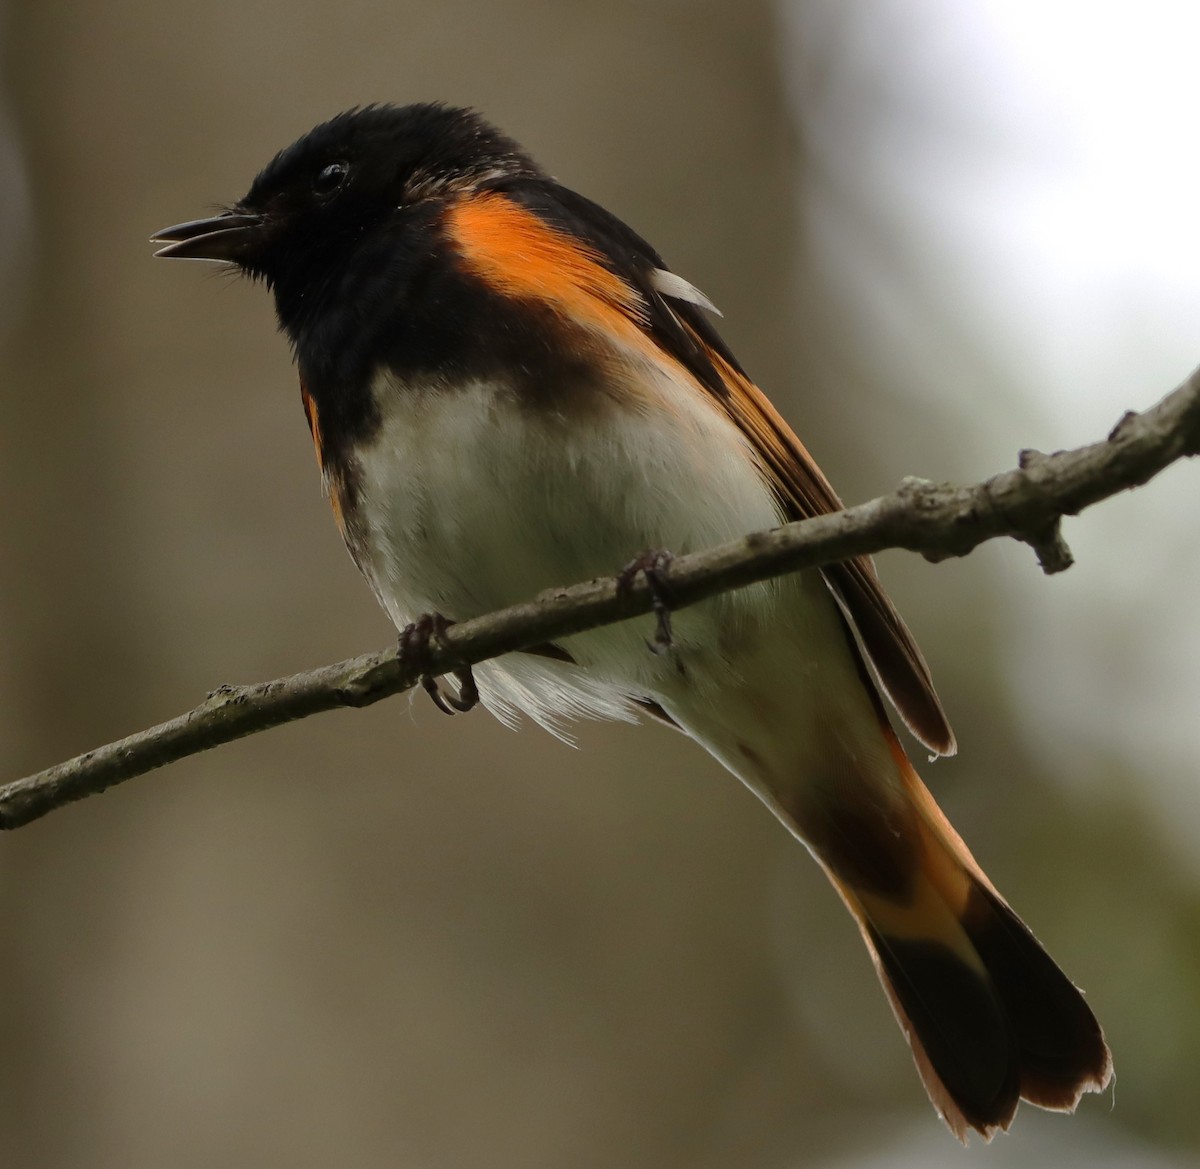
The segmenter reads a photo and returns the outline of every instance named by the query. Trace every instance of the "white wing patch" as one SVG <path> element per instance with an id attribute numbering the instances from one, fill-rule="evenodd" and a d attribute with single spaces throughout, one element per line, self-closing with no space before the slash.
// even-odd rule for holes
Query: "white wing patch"
<path id="1" fill-rule="evenodd" d="M 653 288 L 664 296 L 696 305 L 718 316 L 723 316 L 719 309 L 712 303 L 706 295 L 689 282 L 676 274 L 664 269 L 654 269 L 650 275 L 650 282 Z"/>

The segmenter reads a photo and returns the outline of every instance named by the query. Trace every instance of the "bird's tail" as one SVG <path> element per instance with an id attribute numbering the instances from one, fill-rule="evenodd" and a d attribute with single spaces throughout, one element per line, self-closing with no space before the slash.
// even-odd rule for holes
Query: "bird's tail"
<path id="1" fill-rule="evenodd" d="M 932 1102 L 954 1134 L 965 1142 L 969 1128 L 989 1139 L 996 1129 L 1007 1129 L 1022 1098 L 1047 1109 L 1072 1111 L 1084 1092 L 1104 1090 L 1111 1076 L 1111 1057 L 1098 1022 L 1082 996 L 993 887 L 912 768 L 897 740 L 887 731 L 911 814 L 907 836 L 916 843 L 907 853 L 903 891 L 878 879 L 882 871 L 871 863 L 846 863 L 855 824 L 840 824 L 838 847 L 825 848 L 820 840 L 808 840 L 858 924 Z M 868 832 L 862 842 L 868 850 L 875 843 Z"/>

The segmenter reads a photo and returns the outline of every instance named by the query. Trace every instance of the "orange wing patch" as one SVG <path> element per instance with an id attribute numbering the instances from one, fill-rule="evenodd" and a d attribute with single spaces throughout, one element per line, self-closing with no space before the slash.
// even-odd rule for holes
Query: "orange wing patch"
<path id="1" fill-rule="evenodd" d="M 653 348 L 644 330 L 645 305 L 639 292 L 602 264 L 598 253 L 583 243 L 549 225 L 501 194 L 489 192 L 463 197 L 449 211 L 446 222 L 448 232 L 468 269 L 502 295 L 542 301 L 577 323 L 619 338 L 641 350 Z"/>
<path id="2" fill-rule="evenodd" d="M 857 557 L 822 570 L 850 617 L 879 679 L 907 726 L 924 745 L 941 755 L 955 753 L 956 741 L 933 685 L 928 666 L 907 627 L 884 592 L 870 557 Z M 729 392 L 718 401 L 751 442 L 775 485 L 790 519 L 802 519 L 839 510 L 844 506 L 810 454 L 761 390 L 693 332 L 693 337 L 717 371 Z"/>

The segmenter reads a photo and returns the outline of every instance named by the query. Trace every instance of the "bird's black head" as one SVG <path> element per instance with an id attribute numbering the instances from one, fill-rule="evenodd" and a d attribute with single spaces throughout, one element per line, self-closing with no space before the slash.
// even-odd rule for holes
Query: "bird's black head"
<path id="1" fill-rule="evenodd" d="M 541 176 L 541 172 L 519 146 L 472 111 L 438 104 L 375 105 L 349 110 L 320 125 L 279 153 L 255 179 L 246 196 L 217 216 L 173 226 L 155 234 L 154 241 L 167 243 L 156 255 L 230 262 L 252 277 L 263 279 L 275 290 L 281 317 L 288 326 L 286 302 L 310 300 L 379 233 L 403 232 L 405 222 L 420 220 L 421 209 L 460 191 L 507 179 Z"/>

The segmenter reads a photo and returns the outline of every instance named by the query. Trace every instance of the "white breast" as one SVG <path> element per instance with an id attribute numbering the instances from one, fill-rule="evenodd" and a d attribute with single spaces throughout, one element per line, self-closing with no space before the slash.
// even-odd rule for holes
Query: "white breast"
<path id="1" fill-rule="evenodd" d="M 508 386 L 481 382 L 464 387 L 408 386 L 382 379 L 375 388 L 384 423 L 370 445 L 358 454 L 360 522 L 368 545 L 364 571 L 398 627 L 431 610 L 456 621 L 532 597 L 544 589 L 615 572 L 641 552 L 662 547 L 680 555 L 780 523 L 779 511 L 743 436 L 703 394 L 656 368 L 642 373 L 658 382 L 633 400 L 594 403 L 568 414 L 522 402 Z M 515 654 L 476 670 L 484 701 L 502 718 L 522 709 L 544 725 L 574 714 L 626 717 L 626 694 L 654 694 L 656 675 L 672 666 L 645 648 L 653 629 L 647 619 L 571 638 L 567 648 L 584 669 Z M 681 612 L 674 623 L 680 648 L 700 650 L 718 638 L 720 627 L 741 620 L 748 590 L 738 598 Z"/>

